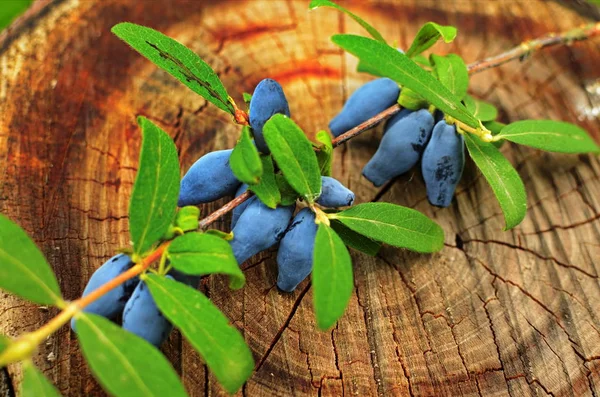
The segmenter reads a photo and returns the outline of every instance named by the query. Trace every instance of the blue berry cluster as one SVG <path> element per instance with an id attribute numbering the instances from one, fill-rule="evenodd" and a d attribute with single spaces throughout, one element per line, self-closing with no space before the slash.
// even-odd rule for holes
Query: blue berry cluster
<path id="1" fill-rule="evenodd" d="M 241 264 L 257 254 L 279 244 L 277 256 L 278 271 L 277 286 L 282 291 L 291 292 L 311 273 L 313 261 L 313 251 L 317 228 L 314 211 L 306 207 L 296 212 L 296 204 L 268 208 L 255 195 L 233 210 L 231 222 L 233 237 L 229 242 L 237 262 Z M 145 283 L 137 278 L 128 281 L 86 307 L 83 311 L 100 315 L 115 320 L 122 314 L 122 327 L 158 347 L 168 336 L 173 327 L 157 307 Z M 222 150 L 208 153 L 195 162 L 181 180 L 179 206 L 205 204 L 233 194 L 238 196 L 246 191 L 248 187 L 236 178 L 229 163 L 232 150 Z M 257 149 L 264 154 L 270 153 L 262 134 L 264 125 L 275 114 L 290 114 L 287 100 L 280 84 L 271 79 L 265 79 L 258 84 L 253 94 L 249 108 L 249 119 Z M 335 208 L 353 205 L 355 194 L 332 177 L 322 176 L 322 189 L 316 203 L 324 207 Z M 84 291 L 86 295 L 130 268 L 133 264 L 129 256 L 121 254 L 110 259 L 93 274 Z M 188 276 L 172 270 L 167 276 L 190 285 L 198 284 L 198 277 Z"/>
<path id="2" fill-rule="evenodd" d="M 383 136 L 377 151 L 363 169 L 362 175 L 378 187 L 390 180 L 410 170 L 421 160 L 421 168 L 426 187 L 428 200 L 433 206 L 448 207 L 451 203 L 457 185 L 462 175 L 465 161 L 463 136 L 458 134 L 454 125 L 447 124 L 443 117 L 435 117 L 426 109 L 415 110 L 403 109 L 386 123 Z M 333 135 L 337 136 L 358 125 L 393 105 L 397 102 L 400 92 L 397 83 L 388 78 L 379 78 L 365 84 L 352 94 L 339 114 L 331 120 L 329 126 Z"/>

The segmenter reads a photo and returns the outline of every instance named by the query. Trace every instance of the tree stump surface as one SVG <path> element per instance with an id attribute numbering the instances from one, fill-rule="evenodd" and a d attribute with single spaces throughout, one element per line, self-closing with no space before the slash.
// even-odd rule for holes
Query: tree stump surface
<path id="1" fill-rule="evenodd" d="M 274 251 L 265 252 L 243 266 L 248 286 L 232 293 L 225 278 L 211 277 L 199 287 L 220 307 L 244 335 L 255 357 L 258 369 L 240 393 L 249 396 L 358 395 L 511 395 L 596 396 L 600 387 L 600 163 L 597 157 L 550 154 L 507 143 L 502 149 L 523 178 L 528 194 L 528 214 L 522 225 L 504 233 L 502 213 L 488 184 L 470 161 L 450 209 L 429 206 L 419 171 L 414 171 L 381 191 L 360 176 L 361 168 L 377 148 L 380 131 L 368 132 L 335 151 L 334 175 L 357 194 L 357 202 L 388 201 L 414 208 L 437 220 L 446 232 L 446 246 L 439 254 L 423 255 L 386 247 L 375 258 L 354 252 L 355 290 L 347 312 L 331 332 L 317 332 L 309 282 L 304 282 L 294 294 L 278 292 Z M 135 116 L 143 115 L 162 126 L 176 141 L 184 172 L 201 154 L 234 146 L 239 130 L 225 114 L 138 55 L 110 33 L 111 26 L 124 20 L 151 26 L 189 46 L 213 66 L 237 102 L 263 78 L 271 77 L 283 84 L 294 119 L 311 135 L 328 124 L 348 96 L 370 77 L 355 72 L 356 59 L 335 47 L 328 38 L 338 32 L 365 34 L 357 24 L 331 8 L 308 12 L 308 0 L 207 1 L 42 0 L 0 36 L 0 211 L 23 226 L 48 257 L 67 300 L 79 297 L 92 272 L 128 242 L 128 202 L 136 171 L 141 139 Z M 456 52 L 470 62 L 504 51 L 525 40 L 592 21 L 561 3 L 537 1 L 355 1 L 343 3 L 406 49 L 421 24 L 430 20 L 460 27 L 455 43 L 434 47 L 439 52 Z M 592 107 L 599 106 L 599 39 L 539 52 L 522 63 L 516 62 L 473 76 L 470 92 L 497 105 L 504 123 L 526 118 L 545 118 L 575 122 L 600 140 L 600 121 L 584 117 Z M 41 346 L 35 362 L 65 396 L 105 396 L 82 358 L 75 335 L 66 325 Z M 225 394 L 190 345 L 175 331 L 163 348 L 192 396 Z M 0 332 L 13 336 L 37 328 L 57 313 L 55 309 L 42 309 L 4 293 L 0 302 Z M 12 396 L 21 377 L 18 364 L 0 372 L 1 395 Z M 226 199 L 203 207 L 205 214 L 226 203 Z M 226 228 L 228 217 L 216 226 Z"/>

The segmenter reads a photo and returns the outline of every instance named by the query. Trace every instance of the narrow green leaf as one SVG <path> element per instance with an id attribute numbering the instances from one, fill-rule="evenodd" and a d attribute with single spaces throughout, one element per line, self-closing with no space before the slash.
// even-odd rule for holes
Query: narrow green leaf
<path id="1" fill-rule="evenodd" d="M 243 337 L 237 329 L 229 324 L 228 320 L 218 308 L 205 296 L 200 292 L 181 283 L 153 275 L 148 275 L 146 282 L 157 305 L 165 316 L 172 322 L 199 353 L 218 380 L 229 393 L 235 393 L 246 381 L 252 374 L 254 363 L 251 351 L 246 344 Z"/>
<path id="2" fill-rule="evenodd" d="M 428 103 L 423 97 L 416 93 L 412 90 L 408 88 L 402 88 L 398 101 L 398 103 L 403 107 L 412 110 L 418 110 L 422 108 L 428 107 Z"/>
<path id="3" fill-rule="evenodd" d="M 61 395 L 52 384 L 33 364 L 30 360 L 23 363 L 23 378 L 21 384 L 21 390 L 19 395 L 23 397 L 60 397 Z"/>
<path id="4" fill-rule="evenodd" d="M 210 66 L 191 50 L 175 40 L 153 29 L 127 22 L 123 22 L 114 26 L 111 30 L 114 34 L 156 65 L 170 74 L 192 90 L 223 110 L 233 115 L 235 114 L 235 105 L 217 75 Z"/>
<path id="5" fill-rule="evenodd" d="M 243 99 L 246 104 L 249 105 L 250 101 L 251 101 L 252 95 L 246 92 L 244 92 L 243 95 Z"/>
<path id="6" fill-rule="evenodd" d="M 309 9 L 312 10 L 324 6 L 334 8 L 345 13 L 358 23 L 361 26 L 375 39 L 383 43 L 387 43 L 386 42 L 382 35 L 373 27 L 365 21 L 356 15 L 349 11 L 343 7 L 329 0 L 312 0 L 309 5 Z"/>
<path id="7" fill-rule="evenodd" d="M 22 228 L 4 216 L 0 214 L 0 288 L 30 301 L 44 305 L 54 305 L 62 302 L 59 286 L 52 270 L 42 253 L 28 236 Z"/>
<path id="8" fill-rule="evenodd" d="M 491 104 L 487 102 L 475 99 L 467 94 L 463 99 L 465 105 L 470 112 L 477 118 L 483 122 L 487 122 L 495 120 L 497 116 L 498 112 L 496 108 Z"/>
<path id="9" fill-rule="evenodd" d="M 259 153 L 250 136 L 250 128 L 246 125 L 243 129 L 240 137 L 230 156 L 230 165 L 233 172 L 237 179 L 245 183 L 254 185 L 258 183 L 263 172 L 263 167 Z"/>
<path id="10" fill-rule="evenodd" d="M 281 205 L 286 206 L 291 205 L 295 203 L 299 197 L 298 193 L 291 187 L 283 175 L 279 174 L 276 174 L 276 179 L 281 195 Z"/>
<path id="11" fill-rule="evenodd" d="M 359 62 L 357 66 L 357 72 L 366 73 L 376 77 L 383 77 L 383 76 L 377 67 L 370 66 L 365 60 L 359 60 Z"/>
<path id="12" fill-rule="evenodd" d="M 138 170 L 130 200 L 129 213 L 130 234 L 135 254 L 142 254 L 152 247 L 168 230 L 176 212 L 179 192 L 179 164 L 177 152 L 174 142 L 163 130 L 144 117 L 138 117 L 138 123 L 142 130 L 143 137 Z"/>
<path id="13" fill-rule="evenodd" d="M 342 34 L 333 36 L 332 41 L 336 44 L 360 59 L 366 61 L 381 74 L 416 92 L 440 110 L 474 128 L 479 128 L 479 122 L 448 89 L 430 74 L 413 62 L 410 58 L 389 46 L 368 38 L 359 36 Z"/>
<path id="14" fill-rule="evenodd" d="M 566 153 L 599 153 L 600 149 L 594 140 L 581 128 L 573 124 L 549 120 L 524 120 L 512 123 L 503 128 L 496 138 L 501 139 L 505 139 L 516 143 L 529 146 L 547 151 Z"/>
<path id="15" fill-rule="evenodd" d="M 415 210 L 389 203 L 365 203 L 357 205 L 338 213 L 327 215 L 332 219 L 338 220 L 351 229 L 358 233 L 376 240 L 395 246 L 425 253 L 436 252 L 443 248 L 444 234 L 440 226 L 423 214 Z"/>
<path id="16" fill-rule="evenodd" d="M 233 289 L 240 289 L 245 283 L 245 277 L 240 268 L 233 254 L 230 244 L 225 240 L 214 235 L 198 233 L 188 233 L 173 240 L 168 249 L 168 257 L 174 268 L 184 273 L 192 275 L 224 274 L 230 276 L 230 287 Z"/>
<path id="17" fill-rule="evenodd" d="M 412 60 L 416 63 L 427 68 L 431 68 L 432 66 L 430 61 L 429 58 L 421 54 L 420 54 L 412 57 Z"/>
<path id="18" fill-rule="evenodd" d="M 178 227 L 185 232 L 192 231 L 198 229 L 199 223 L 200 209 L 195 206 L 185 206 L 180 208 L 176 215 L 174 223 L 175 226 Z"/>
<path id="19" fill-rule="evenodd" d="M 316 140 L 322 144 L 316 146 L 320 149 L 316 152 L 317 158 L 319 164 L 321 175 L 326 176 L 331 176 L 332 174 L 333 148 L 331 135 L 327 131 L 321 130 L 316 135 Z"/>
<path id="20" fill-rule="evenodd" d="M 160 351 L 143 339 L 124 330 L 110 321 L 98 315 L 81 313 L 76 317 L 77 336 L 80 342 L 84 357 L 88 362 L 93 373 L 103 387 L 112 395 L 117 397 L 188 396 L 174 370 Z"/>
<path id="21" fill-rule="evenodd" d="M 440 56 L 432 54 L 430 58 L 434 67 L 434 71 L 441 83 L 453 93 L 458 99 L 462 99 L 466 95 L 469 81 L 469 75 L 467 67 L 463 59 L 459 56 L 455 54 L 449 54 L 445 56 Z M 471 112 L 467 106 L 467 110 Z"/>
<path id="22" fill-rule="evenodd" d="M 506 224 L 505 230 L 511 229 L 520 223 L 524 218 L 526 214 L 527 208 L 525 187 L 519 175 L 510 163 L 493 144 L 484 142 L 474 135 L 468 134 L 464 134 L 466 145 L 471 157 L 474 161 L 490 185 L 496 196 L 503 212 Z"/>
<path id="23" fill-rule="evenodd" d="M 258 184 L 253 185 L 249 185 L 248 189 L 254 193 L 268 208 L 275 208 L 281 201 L 281 196 L 277 182 L 272 158 L 270 155 L 260 156 L 263 170 L 262 176 Z"/>
<path id="24" fill-rule="evenodd" d="M 482 123 L 492 134 L 493 135 L 498 135 L 501 131 L 506 125 L 506 124 L 495 121 L 491 121 L 487 122 Z"/>
<path id="25" fill-rule="evenodd" d="M 318 227 L 314 245 L 312 279 L 314 306 L 317 323 L 320 329 L 325 330 L 335 324 L 345 311 L 354 288 L 351 257 L 343 241 L 332 228 L 322 223 Z"/>
<path id="26" fill-rule="evenodd" d="M 268 120 L 263 129 L 264 137 L 275 161 L 276 161 L 284 176 L 291 186 L 309 202 L 313 202 L 320 194 L 321 188 L 321 176 L 318 161 L 312 145 L 302 130 L 289 118 L 280 114 L 276 114 Z"/>
<path id="27" fill-rule="evenodd" d="M 348 246 L 371 256 L 376 256 L 381 247 L 381 243 L 373 240 L 352 230 L 339 221 L 333 220 L 331 222 L 331 228 L 337 233 L 347 246 Z"/>
<path id="28" fill-rule="evenodd" d="M 428 22 L 421 27 L 409 49 L 406 53 L 407 57 L 412 57 L 428 49 L 436 43 L 440 38 L 444 40 L 445 43 L 449 43 L 453 41 L 457 33 L 457 29 L 452 26 L 443 26 L 432 22 Z"/>

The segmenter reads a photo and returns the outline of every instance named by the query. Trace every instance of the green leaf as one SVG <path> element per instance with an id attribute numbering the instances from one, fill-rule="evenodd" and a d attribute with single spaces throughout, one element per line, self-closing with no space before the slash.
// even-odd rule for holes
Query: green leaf
<path id="1" fill-rule="evenodd" d="M 62 302 L 59 286 L 52 270 L 42 253 L 21 227 L 4 216 L 0 214 L 0 288 L 23 298 L 42 305 L 56 305 Z"/>
<path id="2" fill-rule="evenodd" d="M 368 38 L 352 35 L 333 35 L 332 41 L 339 46 L 361 59 L 366 61 L 373 67 L 377 68 L 381 75 L 385 76 L 414 91 L 443 112 L 474 128 L 479 128 L 479 122 L 448 89 L 430 74 L 421 68 L 405 55 L 391 47 Z"/>
<path id="3" fill-rule="evenodd" d="M 185 391 L 177 375 L 174 370 L 160 351 L 143 339 L 124 330 L 110 321 L 100 316 L 86 313 L 79 313 L 76 318 L 77 335 L 84 355 L 93 373 L 103 387 L 112 395 L 117 397 L 152 396 L 187 396 Z"/>
<path id="4" fill-rule="evenodd" d="M 263 204 L 270 208 L 275 208 L 281 201 L 281 196 L 277 182 L 273 162 L 270 155 L 264 155 L 260 157 L 263 170 L 263 174 L 258 184 L 254 185 L 249 185 L 248 189 L 256 194 L 256 195 Z"/>
<path id="5" fill-rule="evenodd" d="M 321 176 L 318 161 L 311 142 L 307 138 L 303 131 L 289 118 L 280 114 L 276 114 L 268 120 L 263 129 L 264 138 L 274 158 L 286 179 L 293 188 L 309 202 L 313 202 L 320 194 L 321 188 Z"/>
<path id="6" fill-rule="evenodd" d="M 327 215 L 332 219 L 338 220 L 351 229 L 360 234 L 391 245 L 424 253 L 436 252 L 443 248 L 444 240 L 444 233 L 440 226 L 423 214 L 415 210 L 389 203 L 363 203 L 338 213 Z"/>
<path id="7" fill-rule="evenodd" d="M 594 140 L 581 128 L 573 124 L 549 120 L 523 120 L 508 125 L 501 130 L 495 139 L 505 139 L 520 144 L 529 146 L 547 151 L 566 153 L 599 153 L 600 149 Z"/>
<path id="8" fill-rule="evenodd" d="M 370 66 L 367 62 L 363 60 L 359 60 L 359 62 L 357 66 L 357 72 L 365 73 L 378 77 L 384 77 L 381 73 L 376 67 Z"/>
<path id="9" fill-rule="evenodd" d="M 319 150 L 316 153 L 321 175 L 326 176 L 331 176 L 332 174 L 333 148 L 331 135 L 327 131 L 321 130 L 316 135 L 316 140 L 322 144 L 317 146 Z"/>
<path id="10" fill-rule="evenodd" d="M 5 1 L 2 3 L 2 7 L 0 7 L 0 30 L 4 29 L 7 26 L 18 16 L 27 10 L 27 9 L 31 4 L 33 0 L 12 0 L 10 1 Z"/>
<path id="11" fill-rule="evenodd" d="M 249 105 L 252 97 L 252 95 L 246 92 L 245 92 L 241 95 L 243 95 L 243 99 L 246 104 Z"/>
<path id="12" fill-rule="evenodd" d="M 483 122 L 487 122 L 495 120 L 497 116 L 498 112 L 496 108 L 491 104 L 487 102 L 475 99 L 467 94 L 463 100 L 468 110 L 477 118 Z"/>
<path id="13" fill-rule="evenodd" d="M 381 243 L 373 240 L 354 231 L 338 221 L 332 220 L 330 227 L 337 233 L 347 246 L 348 246 L 371 256 L 376 256 L 381 247 Z"/>
<path id="14" fill-rule="evenodd" d="M 175 217 L 174 225 L 179 228 L 185 232 L 197 230 L 199 226 L 200 209 L 195 206 L 185 206 L 180 208 Z"/>
<path id="15" fill-rule="evenodd" d="M 114 34 L 153 63 L 170 74 L 196 93 L 226 112 L 235 115 L 235 106 L 222 83 L 212 68 L 191 50 L 175 40 L 153 29 L 127 22 L 123 22 L 114 26 L 111 30 Z"/>
<path id="16" fill-rule="evenodd" d="M 138 117 L 138 123 L 142 130 L 143 137 L 138 170 L 130 200 L 129 213 L 130 234 L 135 254 L 142 254 L 148 250 L 167 232 L 176 213 L 179 190 L 179 164 L 177 152 L 174 142 L 163 130 L 144 117 Z"/>
<path id="17" fill-rule="evenodd" d="M 233 172 L 237 179 L 245 183 L 253 185 L 258 183 L 263 172 L 263 167 L 259 153 L 250 136 L 250 128 L 246 125 L 242 131 L 241 135 L 230 157 L 230 165 Z"/>
<path id="18" fill-rule="evenodd" d="M 423 108 L 428 107 L 428 103 L 423 97 L 416 93 L 412 90 L 408 88 L 402 88 L 398 101 L 398 103 L 403 107 L 412 110 L 417 110 Z"/>
<path id="19" fill-rule="evenodd" d="M 359 17 L 341 6 L 329 0 L 312 0 L 309 6 L 309 11 L 323 6 L 334 8 L 345 13 L 357 22 L 361 26 L 375 39 L 383 43 L 387 43 L 383 37 L 376 29 Z"/>
<path id="20" fill-rule="evenodd" d="M 314 310 L 319 328 L 325 330 L 335 324 L 345 311 L 354 288 L 351 257 L 343 241 L 331 227 L 321 223 L 318 227 L 314 245 L 312 278 Z"/>
<path id="21" fill-rule="evenodd" d="M 165 316 L 172 322 L 199 353 L 218 380 L 229 393 L 234 393 L 243 385 L 253 372 L 254 362 L 252 354 L 239 331 L 234 327 L 230 325 L 228 320 L 210 300 L 200 292 L 179 282 L 153 275 L 148 275 L 146 282 L 157 305 Z"/>
<path id="22" fill-rule="evenodd" d="M 507 125 L 505 124 L 500 122 L 494 121 L 491 121 L 487 122 L 483 122 L 484 127 L 486 127 L 492 134 L 493 135 L 498 135 L 502 129 Z"/>
<path id="23" fill-rule="evenodd" d="M 525 187 L 519 175 L 509 162 L 493 144 L 484 142 L 474 135 L 468 134 L 464 134 L 466 145 L 471 157 L 474 161 L 492 188 L 503 212 L 506 224 L 505 230 L 511 229 L 520 223 L 524 218 L 526 214 L 527 208 Z"/>
<path id="24" fill-rule="evenodd" d="M 230 276 L 230 287 L 233 289 L 240 289 L 245 283 L 245 277 L 238 265 L 230 245 L 226 240 L 211 234 L 193 233 L 188 233 L 173 240 L 168 249 L 168 257 L 174 268 L 184 273 L 192 275 L 224 274 Z"/>
<path id="25" fill-rule="evenodd" d="M 412 57 L 412 60 L 416 63 L 422 66 L 424 66 L 428 68 L 431 68 L 432 66 L 430 61 L 429 58 L 421 54 L 420 54 Z"/>
<path id="26" fill-rule="evenodd" d="M 209 229 L 204 232 L 204 234 L 216 236 L 221 239 L 228 241 L 230 241 L 234 238 L 233 232 L 229 232 L 229 233 L 221 231 L 222 230 L 213 229 Z"/>
<path id="27" fill-rule="evenodd" d="M 441 83 L 453 93 L 457 98 L 461 99 L 466 95 L 469 81 L 469 75 L 467 67 L 463 59 L 459 56 L 455 54 L 449 54 L 445 56 L 440 56 L 432 54 L 430 58 L 434 67 L 434 71 Z M 467 106 L 467 110 L 471 111 Z"/>
<path id="28" fill-rule="evenodd" d="M 276 179 L 281 195 L 281 205 L 286 206 L 291 205 L 295 203 L 299 197 L 297 192 L 291 187 L 283 175 L 279 174 L 276 174 Z"/>
<path id="29" fill-rule="evenodd" d="M 20 396 L 25 397 L 60 397 L 60 394 L 52 384 L 33 364 L 29 359 L 23 365 L 23 378 L 21 384 Z"/>
<path id="30" fill-rule="evenodd" d="M 9 346 L 11 342 L 10 338 L 7 337 L 1 334 L 0 335 L 0 353 L 1 353 Z"/>
<path id="31" fill-rule="evenodd" d="M 453 41 L 457 33 L 457 29 L 452 26 L 445 26 L 439 25 L 433 22 L 428 22 L 421 27 L 409 49 L 406 53 L 407 57 L 412 57 L 428 49 L 436 43 L 441 37 L 445 43 L 449 43 Z"/>

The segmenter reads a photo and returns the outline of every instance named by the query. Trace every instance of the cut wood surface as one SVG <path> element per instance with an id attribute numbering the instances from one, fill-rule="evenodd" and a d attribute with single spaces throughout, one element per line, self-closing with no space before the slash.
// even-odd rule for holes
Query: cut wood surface
<path id="1" fill-rule="evenodd" d="M 422 255 L 387 247 L 375 258 L 353 252 L 356 289 L 347 312 L 331 332 L 317 331 L 309 282 L 304 282 L 294 294 L 278 292 L 274 250 L 264 253 L 243 265 L 248 284 L 241 291 L 229 291 L 226 278 L 210 277 L 200 287 L 242 332 L 255 357 L 258 369 L 240 393 L 249 396 L 536 395 L 595 396 L 600 388 L 600 163 L 597 157 L 550 154 L 508 143 L 501 148 L 520 173 L 528 191 L 528 214 L 521 226 L 504 233 L 502 214 L 489 186 L 470 162 L 450 208 L 440 209 L 428 205 L 421 176 L 417 170 L 379 191 L 361 177 L 360 170 L 377 148 L 379 132 L 368 132 L 337 149 L 333 174 L 357 194 L 357 202 L 388 201 L 420 210 L 441 224 L 446 234 L 446 248 L 434 255 Z M 162 126 L 176 141 L 184 172 L 201 154 L 233 146 L 240 130 L 227 116 L 136 53 L 110 33 L 111 26 L 124 20 L 151 26 L 186 44 L 211 64 L 239 104 L 243 92 L 250 92 L 261 79 L 269 77 L 280 81 L 289 99 L 292 116 L 310 135 L 325 127 L 351 93 L 370 77 L 354 72 L 358 60 L 335 47 L 328 38 L 338 32 L 365 34 L 357 24 L 331 8 L 308 12 L 308 1 L 110 0 L 42 0 L 0 36 L 0 211 L 23 226 L 47 255 L 67 299 L 78 298 L 93 271 L 128 242 L 128 205 L 141 142 L 135 116 L 143 115 Z M 455 43 L 436 47 L 436 51 L 460 53 L 468 63 L 498 53 L 547 32 L 569 29 L 592 20 L 561 3 L 532 0 L 513 1 L 357 0 L 343 3 L 382 31 L 385 37 L 406 49 L 421 24 L 430 20 L 460 27 Z M 600 121 L 584 117 L 598 104 L 599 38 L 537 53 L 522 63 L 516 62 L 472 76 L 470 91 L 497 106 L 504 123 L 526 118 L 546 118 L 577 123 L 600 141 Z M 65 326 L 42 345 L 34 361 L 65 396 L 105 396 L 82 358 L 74 332 Z M 190 345 L 175 331 L 163 348 L 192 396 L 225 394 Z M 0 332 L 13 336 L 37 328 L 56 314 L 56 309 L 41 309 L 4 293 L 0 301 Z M 21 375 L 18 364 L 0 372 L 2 395 L 13 396 Z M 226 199 L 201 208 L 205 214 L 225 203 Z M 226 228 L 229 217 L 215 225 Z"/>

